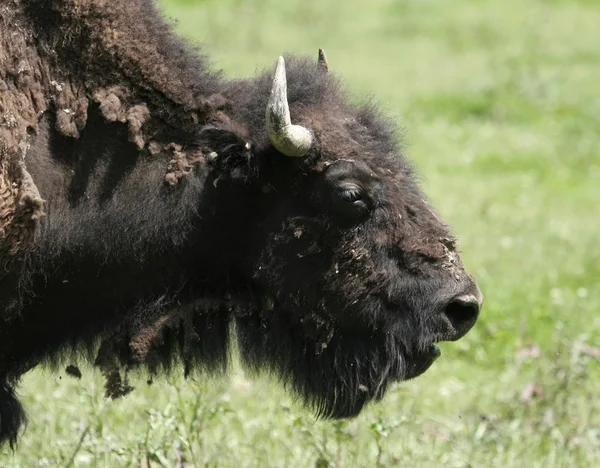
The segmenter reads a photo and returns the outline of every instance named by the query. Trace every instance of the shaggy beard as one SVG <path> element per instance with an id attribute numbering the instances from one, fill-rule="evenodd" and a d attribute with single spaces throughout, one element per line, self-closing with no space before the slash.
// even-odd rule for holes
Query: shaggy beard
<path id="1" fill-rule="evenodd" d="M 308 338 L 302 326 L 294 325 L 284 317 L 275 313 L 266 318 L 254 315 L 237 318 L 237 330 L 241 359 L 247 368 L 256 372 L 266 370 L 274 375 L 306 405 L 315 409 L 318 417 L 333 418 L 349 418 L 358 415 L 367 402 L 380 400 L 384 395 L 389 384 L 394 381 L 412 377 L 422 372 L 420 368 L 425 366 L 418 361 L 408 363 L 403 345 L 390 334 L 374 333 L 370 336 L 334 332 L 324 346 L 321 340 Z"/>

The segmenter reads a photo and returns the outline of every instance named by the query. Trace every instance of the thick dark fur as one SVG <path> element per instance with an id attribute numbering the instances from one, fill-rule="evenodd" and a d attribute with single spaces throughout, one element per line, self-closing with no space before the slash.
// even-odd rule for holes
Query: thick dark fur
<path id="1" fill-rule="evenodd" d="M 13 392 L 21 374 L 41 363 L 57 363 L 64 354 L 95 361 L 107 378 L 107 394 L 116 397 L 131 390 L 122 371 L 144 366 L 155 375 L 182 361 L 186 371 L 226 372 L 231 338 L 236 339 L 247 368 L 272 372 L 320 416 L 355 417 L 367 402 L 381 399 L 390 383 L 424 373 L 433 360 L 432 343 L 461 338 L 475 322 L 478 307 L 446 311 L 454 297 L 469 294 L 481 299 L 476 283 L 460 263 L 453 235 L 424 200 L 410 165 L 401 155 L 394 129 L 372 103 L 351 106 L 335 77 L 306 58 L 287 57 L 288 98 L 293 121 L 311 129 L 317 142 L 305 158 L 288 158 L 273 148 L 265 128 L 265 109 L 271 87 L 272 69 L 253 79 L 227 81 L 174 35 L 150 0 L 28 0 L 11 6 L 11 24 L 19 24 L 27 53 L 38 58 L 30 78 L 44 98 L 35 100 L 0 57 L 0 76 L 11 94 L 4 95 L 27 134 L 27 172 L 45 202 L 45 216 L 31 224 L 35 229 L 21 259 L 22 268 L 0 279 L 0 292 L 12 294 L 0 316 L 0 442 L 15 443 L 25 415 Z M 365 196 L 358 202 L 344 201 L 348 183 Z"/>
<path id="2" fill-rule="evenodd" d="M 8 382 L 5 376 L 0 376 L 0 435 L 2 435 L 1 442 L 8 441 L 14 450 L 17 440 L 18 430 L 26 421 L 25 413 L 22 406 L 15 395 L 14 385 Z"/>

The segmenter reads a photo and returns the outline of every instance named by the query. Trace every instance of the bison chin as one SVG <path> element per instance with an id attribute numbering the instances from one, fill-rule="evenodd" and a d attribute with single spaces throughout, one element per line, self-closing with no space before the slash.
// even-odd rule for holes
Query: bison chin
<path id="1" fill-rule="evenodd" d="M 430 345 L 418 352 L 409 352 L 400 339 L 389 334 L 374 332 L 368 335 L 355 332 L 330 331 L 324 324 L 319 334 L 307 333 L 304 326 L 294 325 L 285 315 L 274 312 L 268 316 L 249 315 L 237 318 L 237 331 L 241 357 L 246 368 L 255 372 L 267 371 L 278 379 L 307 406 L 314 408 L 318 417 L 333 418 L 348 418 L 357 416 L 368 402 L 381 400 L 391 382 L 413 378 L 425 372 L 440 354 L 438 346 Z"/>

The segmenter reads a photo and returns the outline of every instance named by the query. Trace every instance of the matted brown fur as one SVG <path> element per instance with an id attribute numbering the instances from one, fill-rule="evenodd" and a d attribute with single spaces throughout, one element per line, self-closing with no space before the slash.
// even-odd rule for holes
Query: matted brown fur
<path id="1" fill-rule="evenodd" d="M 5 305 L 10 302 L 17 283 L 6 277 L 19 270 L 35 233 L 37 219 L 43 215 L 43 202 L 26 169 L 26 153 L 31 135 L 37 133 L 39 120 L 48 109 L 56 113 L 55 126 L 62 135 L 76 139 L 85 127 L 90 103 L 97 102 L 106 120 L 127 123 L 130 140 L 140 149 L 148 146 L 151 152 L 172 151 L 173 159 L 167 170 L 166 181 L 176 183 L 199 158 L 197 149 L 189 155 L 163 133 L 165 119 L 173 126 L 192 129 L 199 121 L 208 122 L 208 113 L 214 113 L 216 121 L 225 114 L 218 111 L 228 104 L 217 92 L 218 73 L 208 77 L 205 70 L 201 80 L 195 67 L 188 67 L 189 53 L 175 54 L 172 49 L 187 48 L 158 17 L 151 2 L 76 0 L 9 1 L 3 2 L 0 12 L 0 264 L 5 266 L 0 271 L 0 280 L 4 279 L 0 297 Z M 43 2 L 43 18 L 36 19 L 36 11 Z"/>
<path id="2" fill-rule="evenodd" d="M 0 279 L 8 285 L 0 290 L 0 301 L 7 305 L 11 302 L 13 293 L 16 288 L 18 271 L 23 265 L 24 257 L 35 233 L 36 221 L 43 213 L 42 201 L 37 190 L 26 169 L 24 160 L 28 144 L 28 131 L 36 129 L 39 115 L 47 109 L 40 81 L 43 66 L 33 43 L 32 32 L 26 30 L 20 20 L 18 4 L 11 2 L 3 4 L 0 19 L 0 265 Z"/>
<path id="3" fill-rule="evenodd" d="M 151 2 L 75 0 L 3 1 L 0 17 L 0 159 L 4 176 L 12 184 L 19 175 L 10 173 L 7 163 L 24 157 L 29 132 L 36 132 L 39 119 L 50 108 L 56 112 L 56 129 L 65 136 L 77 138 L 86 124 L 89 102 L 97 102 L 106 120 L 127 123 L 130 138 L 141 150 L 151 139 L 154 147 L 171 143 L 161 131 L 165 120 L 175 127 L 193 129 L 199 121 L 207 122 L 207 115 L 225 107 L 228 103 L 217 94 L 218 73 L 209 78 L 204 70 L 201 80 L 197 69 L 188 65 L 189 53 L 175 54 L 174 49 L 187 49 L 163 22 L 158 21 Z M 43 10 L 44 18 L 34 16 Z"/>
<path id="4" fill-rule="evenodd" d="M 127 124 L 130 140 L 140 149 L 147 148 L 151 154 L 172 153 L 172 158 L 166 169 L 165 180 L 170 184 L 176 184 L 203 156 L 198 149 L 184 150 L 181 144 L 170 141 L 168 129 L 174 127 L 191 131 L 200 123 L 220 122 L 227 119 L 222 111 L 229 103 L 217 93 L 218 73 L 208 74 L 205 67 L 189 67 L 190 51 L 159 18 L 151 3 L 122 0 L 54 0 L 24 1 L 12 0 L 3 3 L 0 12 L 0 265 L 0 299 L 4 306 L 0 313 L 9 313 L 16 299 L 19 282 L 18 277 L 35 234 L 37 220 L 44 215 L 43 202 L 26 168 L 26 157 L 30 136 L 37 133 L 39 120 L 48 110 L 55 113 L 55 129 L 66 137 L 78 138 L 87 123 L 89 105 L 95 101 L 106 120 Z M 160 317 L 154 322 L 145 324 L 132 340 L 131 365 L 136 365 L 152 356 L 152 347 L 158 343 L 157 336 L 165 325 L 178 327 L 181 319 Z M 112 347 L 102 346 L 97 361 L 107 379 L 107 393 L 114 397 L 124 394 L 130 387 L 121 382 L 116 362 L 110 355 Z M 43 17 L 35 18 L 43 1 Z M 178 48 L 186 53 L 174 53 Z"/>

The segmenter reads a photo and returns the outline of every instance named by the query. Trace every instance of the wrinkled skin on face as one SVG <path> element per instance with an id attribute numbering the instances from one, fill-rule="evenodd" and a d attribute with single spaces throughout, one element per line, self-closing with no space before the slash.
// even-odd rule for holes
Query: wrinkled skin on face
<path id="1" fill-rule="evenodd" d="M 243 357 L 248 365 L 259 370 L 265 363 L 323 416 L 346 417 L 356 415 L 367 401 L 380 399 L 391 382 L 415 377 L 423 373 L 440 354 L 435 342 L 458 340 L 474 325 L 483 299 L 480 290 L 459 259 L 455 237 L 424 199 L 409 163 L 401 155 L 393 132 L 371 107 L 352 108 L 340 97 L 336 82 L 323 72 L 307 73 L 294 61 L 288 89 L 292 121 L 311 130 L 314 138 L 311 151 L 302 158 L 284 156 L 268 142 L 253 141 L 252 150 L 256 177 L 253 182 L 261 185 L 262 195 L 256 207 L 256 222 L 248 244 L 261 246 L 250 257 L 249 273 L 264 295 L 260 314 L 238 317 L 238 333 Z M 312 80 L 322 94 L 308 95 L 302 80 Z"/>

